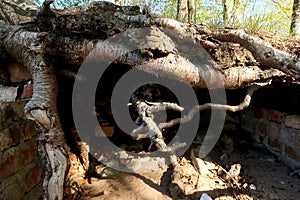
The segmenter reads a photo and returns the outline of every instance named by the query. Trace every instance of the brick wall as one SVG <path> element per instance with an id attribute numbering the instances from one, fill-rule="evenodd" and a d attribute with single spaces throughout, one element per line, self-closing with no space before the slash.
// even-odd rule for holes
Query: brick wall
<path id="1" fill-rule="evenodd" d="M 291 115 L 287 113 L 272 109 L 256 108 L 251 107 L 242 112 L 241 117 L 241 128 L 252 134 L 255 140 L 260 143 L 264 144 L 270 151 L 278 155 L 280 159 L 284 161 L 293 167 L 300 167 L 300 115 Z"/>
<path id="2" fill-rule="evenodd" d="M 19 102 L 0 103 L 0 199 L 9 200 L 29 199 L 28 200 L 36 199 L 40 196 L 41 188 L 41 169 L 37 163 L 38 158 L 36 144 L 36 132 L 33 123 L 25 119 L 23 113 L 23 109 L 27 101 L 17 101 Z"/>

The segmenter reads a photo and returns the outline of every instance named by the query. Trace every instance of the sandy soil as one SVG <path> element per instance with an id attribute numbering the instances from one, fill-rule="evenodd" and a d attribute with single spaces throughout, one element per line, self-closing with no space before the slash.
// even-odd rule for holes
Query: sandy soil
<path id="1" fill-rule="evenodd" d="M 88 180 L 81 177 L 77 177 L 77 182 L 81 189 L 76 192 L 69 192 L 67 199 L 120 200 L 149 200 L 180 199 L 200 199 L 203 193 L 208 194 L 212 199 L 221 200 L 235 199 L 288 200 L 299 199 L 300 193 L 300 179 L 297 174 L 291 175 L 291 169 L 278 161 L 273 155 L 262 149 L 256 146 L 255 148 L 251 147 L 246 150 L 237 149 L 224 151 L 224 150 L 219 151 L 218 147 L 207 157 L 199 162 L 202 162 L 200 173 L 197 170 L 195 159 L 191 159 L 190 155 L 179 159 L 179 165 L 174 168 L 166 166 L 152 172 L 142 174 L 119 172 L 113 171 L 110 178 L 103 178 L 99 179 L 95 178 Z M 241 167 L 235 172 L 229 169 L 237 169 L 239 165 Z M 231 152 L 230 156 L 227 155 Z"/>

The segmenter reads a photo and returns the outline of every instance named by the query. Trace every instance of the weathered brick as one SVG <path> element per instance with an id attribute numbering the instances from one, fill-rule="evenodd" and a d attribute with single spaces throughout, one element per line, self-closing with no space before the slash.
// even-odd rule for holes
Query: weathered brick
<path id="1" fill-rule="evenodd" d="M 268 142 L 268 146 L 269 145 L 279 151 L 281 151 L 283 148 L 283 144 L 279 141 L 277 139 L 269 138 Z"/>
<path id="2" fill-rule="evenodd" d="M 36 159 L 37 161 L 36 139 L 35 140 L 36 134 L 34 123 L 25 119 L 23 109 L 27 102 L 28 101 L 19 101 L 15 102 L 10 102 L 0 103 L 0 176 L 0 199 L 14 200 L 17 199 L 36 199 L 40 196 L 41 186 L 40 179 L 41 181 L 41 169 L 37 166 Z"/>
<path id="3" fill-rule="evenodd" d="M 34 123 L 31 121 L 26 121 L 28 120 L 24 121 L 23 126 L 23 131 L 25 139 L 26 140 L 30 139 L 34 137 L 36 137 L 37 134 Z"/>
<path id="4" fill-rule="evenodd" d="M 38 166 L 36 165 L 32 167 L 26 172 L 25 179 L 25 191 L 27 192 L 29 191 L 40 182 L 41 178 L 41 168 Z"/>
<path id="5" fill-rule="evenodd" d="M 27 80 L 32 79 L 32 76 L 29 71 L 24 65 L 17 63 L 11 63 L 7 65 L 8 72 L 9 70 L 10 78 L 11 82 L 15 83 L 16 82 L 22 82 Z"/>
<path id="6" fill-rule="evenodd" d="M 277 152 L 279 156 L 279 154 L 285 154 L 289 157 L 296 160 L 300 160 L 300 116 L 296 115 L 287 115 L 287 113 L 279 111 L 272 109 L 267 109 L 253 108 L 247 112 L 243 112 L 241 116 L 241 128 L 251 133 L 254 133 L 253 136 L 255 140 L 263 144 L 273 152 Z"/>
<path id="7" fill-rule="evenodd" d="M 6 129 L 0 132 L 0 151 L 3 151 L 7 149 L 13 145 L 13 141 L 11 137 L 10 138 L 10 133 L 8 129 Z"/>
<path id="8" fill-rule="evenodd" d="M 285 124 L 288 128 L 289 127 L 297 129 L 300 129 L 300 116 L 298 115 L 289 115 L 287 116 L 286 116 L 285 120 Z"/>
<path id="9" fill-rule="evenodd" d="M 246 130 L 248 132 L 253 133 L 257 132 L 257 127 L 260 122 L 260 120 L 252 118 L 252 117 L 245 115 L 244 114 L 241 118 L 241 124 L 240 124 L 242 129 Z"/>
<path id="10" fill-rule="evenodd" d="M 23 195 L 22 189 L 21 189 L 19 184 L 18 183 L 14 183 L 10 185 L 9 185 L 2 189 L 0 195 L 0 199 L 7 200 L 17 200 L 22 199 Z"/>
<path id="11" fill-rule="evenodd" d="M 269 122 L 265 120 L 262 120 L 258 125 L 258 130 L 261 134 L 266 135 L 269 133 L 270 125 L 269 127 Z"/>
<path id="12" fill-rule="evenodd" d="M 276 139 L 280 139 L 277 137 L 279 137 L 282 127 L 282 126 L 276 123 L 271 122 L 266 120 L 264 120 L 260 122 L 258 126 L 258 129 L 260 133 L 265 134 L 272 138 Z"/>
<path id="13" fill-rule="evenodd" d="M 12 146 L 15 146 L 21 142 L 24 141 L 24 137 L 23 132 L 20 126 L 16 122 L 15 126 L 12 126 L 0 132 L 0 151 L 3 151 L 7 149 Z"/>
<path id="14" fill-rule="evenodd" d="M 0 131 L 1 131 L 9 127 L 12 123 L 13 115 L 13 111 L 9 104 L 7 103 L 0 103 Z"/>
<path id="15" fill-rule="evenodd" d="M 3 152 L 1 152 L 0 167 L 0 181 L 9 176 L 15 173 L 20 170 L 29 163 L 33 161 L 37 157 L 36 146 L 36 142 L 34 139 L 26 142 L 21 143 L 16 147 L 11 148 Z"/>
<path id="16" fill-rule="evenodd" d="M 22 200 L 33 200 L 40 199 L 41 195 L 42 189 L 41 183 L 40 183 L 37 185 L 31 190 L 23 196 Z"/>
<path id="17" fill-rule="evenodd" d="M 265 110 L 265 112 L 266 118 L 274 122 L 281 123 L 282 123 L 283 119 L 286 114 L 287 113 L 282 112 L 272 109 L 267 109 L 269 110 Z"/>
<path id="18" fill-rule="evenodd" d="M 282 128 L 279 133 L 277 133 L 279 136 L 281 142 L 286 145 L 292 146 L 296 146 L 296 141 L 297 143 L 295 133 L 289 129 L 283 128 Z"/>
<path id="19" fill-rule="evenodd" d="M 22 121 L 24 116 L 24 107 L 28 101 L 17 101 L 15 102 L 1 102 L 0 105 L 0 131 L 5 129 L 9 127 L 16 121 Z"/>
<path id="20" fill-rule="evenodd" d="M 285 154 L 289 156 L 289 157 L 294 159 L 300 161 L 300 148 L 288 146 L 285 146 Z"/>

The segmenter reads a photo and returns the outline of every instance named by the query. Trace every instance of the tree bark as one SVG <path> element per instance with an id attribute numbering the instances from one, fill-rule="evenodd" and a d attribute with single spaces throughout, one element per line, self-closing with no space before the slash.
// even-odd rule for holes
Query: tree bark
<path id="1" fill-rule="evenodd" d="M 293 11 L 291 23 L 290 32 L 292 36 L 299 36 L 300 34 L 300 1 L 298 0 L 294 0 L 293 9 Z"/>
<path id="2" fill-rule="evenodd" d="M 232 0 L 222 0 L 223 12 L 223 23 L 225 27 L 228 26 L 231 20 L 232 10 Z"/>
<path id="3" fill-rule="evenodd" d="M 242 21 L 241 3 L 241 0 L 234 0 L 233 17 L 233 23 L 234 27 L 239 27 L 241 25 Z"/>
<path id="4" fill-rule="evenodd" d="M 179 21 L 180 21 L 184 22 L 186 19 L 188 15 L 188 1 L 186 0 L 178 0 L 177 5 L 177 15 L 176 19 Z"/>
<path id="5" fill-rule="evenodd" d="M 177 17 L 176 17 L 178 21 L 185 22 L 188 20 L 188 21 L 193 22 L 194 20 L 195 4 L 194 0 L 178 0 L 177 3 Z"/>
<path id="6" fill-rule="evenodd" d="M 190 22 L 194 22 L 195 8 L 195 1 L 193 0 L 188 0 L 188 21 Z"/>
<path id="7" fill-rule="evenodd" d="M 52 66 L 46 63 L 44 57 L 43 40 L 45 36 L 45 33 L 39 33 L 24 31 L 21 27 L 15 26 L 17 27 L 8 27 L 9 31 L 3 42 L 3 45 L 9 56 L 24 64 L 29 70 L 31 72 L 34 83 L 34 91 L 31 100 L 26 104 L 25 111 L 26 116 L 37 124 L 39 131 L 38 139 L 39 143 L 39 152 L 44 161 L 44 175 L 43 188 L 44 198 L 49 199 L 63 199 L 63 193 L 64 175 L 67 170 L 68 160 L 65 148 L 64 134 L 61 127 L 57 111 L 56 99 L 58 88 L 56 82 L 56 78 Z"/>
<path id="8" fill-rule="evenodd" d="M 121 6 L 125 6 L 125 0 L 115 0 L 115 4 Z"/>
<path id="9" fill-rule="evenodd" d="M 129 65 L 145 72 L 190 83 L 194 88 L 214 88 L 223 87 L 230 89 L 248 87 L 257 83 L 275 80 L 299 83 L 300 71 L 300 62 L 296 55 L 276 49 L 271 44 L 257 36 L 249 34 L 241 30 L 225 29 L 210 29 L 204 26 L 187 23 L 182 23 L 175 20 L 157 17 L 141 13 L 137 7 L 121 7 L 108 2 L 94 2 L 81 7 L 61 10 L 50 10 L 51 1 L 46 1 L 36 17 L 30 22 L 19 24 L 22 18 L 18 12 L 14 12 L 17 20 L 12 20 L 12 17 L 0 14 L 5 23 L 0 24 L 0 44 L 1 58 L 17 61 L 27 67 L 32 75 L 34 86 L 33 95 L 24 110 L 28 118 L 36 122 L 39 131 L 38 140 L 39 155 L 44 168 L 43 195 L 44 199 L 62 199 L 64 181 L 68 168 L 68 159 L 64 137 L 59 118 L 56 101 L 58 88 L 53 65 L 62 61 L 71 65 L 79 67 L 92 49 L 97 46 L 100 60 L 107 57 L 116 58 L 115 63 Z M 207 51 L 205 55 L 212 57 L 212 61 L 218 68 L 212 68 L 206 63 L 198 63 L 188 59 L 185 55 L 178 53 L 190 48 L 190 44 L 201 46 Z M 127 50 L 120 40 L 119 47 L 105 40 L 120 33 L 124 33 L 123 38 L 132 45 L 139 45 L 141 49 L 123 54 Z M 9 98 L 0 95 L 0 101 L 14 100 L 13 93 Z M 195 49 L 194 56 L 200 56 L 205 52 Z M 1 92 L 8 90 L 6 86 L 0 87 Z M 177 15 L 181 19 L 187 14 L 181 13 Z M 5 69 L 0 75 L 5 75 Z M 56 66 L 63 69 L 65 66 Z M 30 13 L 25 15 L 31 17 Z"/>

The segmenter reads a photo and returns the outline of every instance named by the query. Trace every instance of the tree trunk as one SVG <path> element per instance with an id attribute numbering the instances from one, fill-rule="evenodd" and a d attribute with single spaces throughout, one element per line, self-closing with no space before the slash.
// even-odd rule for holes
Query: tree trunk
<path id="1" fill-rule="evenodd" d="M 117 5 L 121 6 L 125 6 L 125 0 L 116 0 L 115 3 Z"/>
<path id="2" fill-rule="evenodd" d="M 225 27 L 228 26 L 231 20 L 232 14 L 232 0 L 222 0 L 223 12 L 223 23 Z"/>
<path id="3" fill-rule="evenodd" d="M 241 3 L 241 0 L 234 0 L 233 17 L 233 23 L 234 27 L 239 27 L 241 25 L 242 21 Z"/>
<path id="4" fill-rule="evenodd" d="M 177 17 L 176 17 L 178 21 L 182 21 L 182 22 L 186 21 L 188 14 L 188 1 L 186 0 L 178 0 L 177 5 Z"/>
<path id="5" fill-rule="evenodd" d="M 294 0 L 293 9 L 292 19 L 291 23 L 290 32 L 292 36 L 299 36 L 300 34 L 300 1 L 298 0 Z"/>
<path id="6" fill-rule="evenodd" d="M 193 0 L 188 0 L 188 21 L 190 22 L 194 22 L 195 10 L 195 1 Z"/>
<path id="7" fill-rule="evenodd" d="M 178 21 L 185 22 L 188 20 L 188 21 L 193 22 L 194 20 L 195 4 L 194 0 L 178 0 L 177 3 L 177 17 L 176 17 Z"/>
<path id="8" fill-rule="evenodd" d="M 224 87 L 228 89 L 245 88 L 259 83 L 273 80 L 294 83 L 299 81 L 300 75 L 300 61 L 293 52 L 285 52 L 274 47 L 267 41 L 256 35 L 249 34 L 241 30 L 225 29 L 210 29 L 201 25 L 186 23 L 141 13 L 137 7 L 120 7 L 108 2 L 93 2 L 80 8 L 75 8 L 60 10 L 50 10 L 51 1 L 45 1 L 37 16 L 29 22 L 17 25 L 24 16 L 30 17 L 31 13 L 22 13 L 22 17 L 16 10 L 13 15 L 0 14 L 5 23 L 0 23 L 0 34 L 1 58 L 7 60 L 15 60 L 28 68 L 32 75 L 34 86 L 33 96 L 26 106 L 24 111 L 29 119 L 35 121 L 39 132 L 38 137 L 38 146 L 40 158 L 43 164 L 43 198 L 54 200 L 63 198 L 65 174 L 68 170 L 68 160 L 65 141 L 57 108 L 56 98 L 58 89 L 54 67 L 56 65 L 56 69 L 69 70 L 73 66 L 75 72 L 93 49 L 97 47 L 97 59 L 112 59 L 120 68 L 128 65 L 147 73 L 189 83 L 194 88 L 217 88 Z M 0 95 L 0 101 L 14 101 L 14 86 L 0 86 L 1 93 L 8 92 L 12 97 Z M 248 100 L 239 107 L 229 107 L 209 104 L 204 108 L 222 108 L 235 111 L 250 104 Z M 186 16 L 187 4 L 179 2 L 179 8 L 178 19 L 183 20 Z M 193 55 L 179 53 L 190 49 L 191 45 L 203 46 L 202 51 L 197 48 L 193 49 Z M 105 40 L 121 33 L 124 39 L 116 43 L 112 40 Z M 141 48 L 134 51 L 126 52 L 127 46 L 123 44 L 135 45 Z M 206 56 L 211 58 L 211 62 L 198 62 L 197 57 Z M 7 71 L 1 70 L 0 76 L 7 76 Z M 195 109 L 203 109 L 200 105 Z M 212 62 L 217 68 L 211 67 Z M 150 116 L 144 116 L 145 121 Z M 14 10 L 14 6 L 9 7 Z M 188 59 L 190 55 L 193 59 Z M 146 114 L 141 111 L 141 115 Z M 7 84 L 4 80 L 3 85 Z"/>

